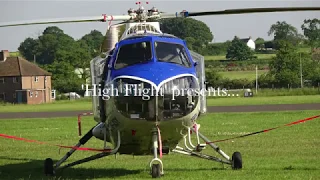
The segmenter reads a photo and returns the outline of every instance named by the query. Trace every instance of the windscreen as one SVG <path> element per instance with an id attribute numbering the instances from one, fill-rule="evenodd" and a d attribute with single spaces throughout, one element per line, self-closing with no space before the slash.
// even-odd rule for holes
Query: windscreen
<path id="1" fill-rule="evenodd" d="M 177 64 L 187 67 L 191 67 L 191 64 L 186 52 L 186 50 L 183 45 L 179 44 L 170 43 L 166 42 L 155 42 L 155 48 L 156 56 L 157 60 L 161 62 L 165 62 Z"/>
<path id="2" fill-rule="evenodd" d="M 142 63 L 148 62 L 151 60 L 152 56 L 151 43 L 149 42 L 137 42 L 139 43 L 128 44 L 121 46 L 118 52 L 118 53 L 115 65 L 115 69 L 120 69 L 129 66 Z"/>

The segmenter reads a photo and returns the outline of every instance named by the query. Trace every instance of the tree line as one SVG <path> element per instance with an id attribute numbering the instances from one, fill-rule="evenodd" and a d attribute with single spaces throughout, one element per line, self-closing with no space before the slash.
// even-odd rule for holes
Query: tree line
<path id="1" fill-rule="evenodd" d="M 53 74 L 52 79 L 53 88 L 63 93 L 72 91 L 79 92 L 81 85 L 85 83 L 87 78 L 90 76 L 89 72 L 84 70 L 90 67 L 90 60 L 100 54 L 105 37 L 101 32 L 94 30 L 77 40 L 66 34 L 60 28 L 53 26 L 46 28 L 40 36 L 36 38 L 26 38 L 20 45 L 18 49 L 22 56 L 31 61 L 36 61 L 37 64 Z M 300 44 L 307 44 L 311 49 L 319 48 L 320 42 L 320 21 L 317 19 L 309 19 L 304 21 L 301 27 L 304 33 L 303 35 L 299 34 L 296 28 L 285 22 L 277 22 L 270 27 L 268 34 L 274 37 L 272 41 L 265 41 L 261 38 L 257 38 L 255 42 L 258 50 L 266 48 L 271 43 L 273 48 L 276 49 L 277 55 L 270 63 L 270 73 L 259 78 L 264 79 L 266 83 L 274 82 L 278 84 L 298 83 L 299 79 L 299 54 L 296 53 L 296 47 Z M 189 18 L 174 18 L 172 19 L 165 19 L 160 22 L 162 31 L 176 36 L 185 40 L 189 49 L 204 55 L 218 55 L 225 54 L 227 59 L 238 61 L 245 61 L 254 59 L 254 52 L 237 37 L 230 41 L 222 43 L 211 43 L 214 37 L 210 29 L 204 22 Z M 303 75 L 305 79 L 312 79 L 313 82 L 318 82 L 320 77 L 319 62 L 319 56 L 309 53 L 302 55 L 304 70 Z M 215 71 L 208 69 L 208 81 L 212 83 L 222 82 L 217 79 L 219 77 Z M 83 69 L 80 79 L 75 72 L 76 68 Z M 309 70 L 305 69 L 309 66 Z"/>
<path id="2" fill-rule="evenodd" d="M 189 49 L 197 52 L 203 55 L 226 55 L 226 58 L 232 60 L 246 60 L 254 58 L 253 54 L 261 52 L 266 49 L 270 49 L 279 50 L 281 41 L 287 41 L 294 45 L 308 46 L 312 49 L 319 47 L 320 43 L 320 37 L 319 33 L 320 19 L 307 19 L 303 21 L 301 27 L 303 34 L 299 34 L 297 28 L 284 21 L 278 21 L 270 27 L 267 33 L 269 36 L 273 36 L 273 40 L 267 41 L 259 37 L 255 40 L 256 48 L 256 52 L 252 51 L 236 36 L 231 40 L 221 43 L 211 43 L 214 37 L 208 26 L 201 21 L 187 18 L 176 18 L 172 19 L 165 19 L 161 21 L 161 29 L 165 32 L 186 40 Z"/>
<path id="3" fill-rule="evenodd" d="M 100 54 L 100 48 L 104 38 L 101 32 L 94 30 L 77 40 L 66 34 L 60 28 L 53 26 L 51 27 L 47 27 L 37 39 L 29 38 L 25 39 L 20 45 L 18 49 L 23 56 L 30 61 L 34 61 L 41 67 L 52 73 L 52 84 L 53 88 L 62 93 L 67 92 L 78 92 L 82 84 L 85 84 L 90 74 L 86 69 L 90 67 L 90 60 Z M 80 69 L 81 78 L 75 73 L 75 69 Z"/>

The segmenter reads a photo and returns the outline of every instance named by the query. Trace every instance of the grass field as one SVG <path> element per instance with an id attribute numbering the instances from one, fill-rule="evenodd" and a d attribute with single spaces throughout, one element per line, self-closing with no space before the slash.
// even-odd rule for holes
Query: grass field
<path id="1" fill-rule="evenodd" d="M 262 59 L 266 60 L 271 59 L 277 55 L 275 54 L 255 54 L 256 57 L 257 55 L 257 59 Z M 205 60 L 226 60 L 226 59 L 225 55 L 217 55 L 213 56 L 205 56 Z M 310 52 L 310 48 L 308 47 L 303 47 L 305 48 L 300 48 L 299 47 L 298 52 L 303 52 L 305 53 Z"/>
<path id="2" fill-rule="evenodd" d="M 253 80 L 256 79 L 256 71 L 222 71 L 224 72 L 220 72 L 218 73 L 222 75 L 222 77 L 232 79 L 245 79 L 245 78 L 249 80 Z M 260 75 L 269 72 L 266 70 L 259 70 L 258 72 L 258 76 Z"/>
<path id="3" fill-rule="evenodd" d="M 214 56 L 205 56 L 205 60 L 226 60 L 226 59 L 225 55 L 218 55 Z M 275 57 L 275 54 L 256 54 L 253 56 L 257 56 L 257 59 L 272 59 L 272 57 Z"/>
<path id="4" fill-rule="evenodd" d="M 0 105 L 0 113 L 3 112 L 42 112 L 63 111 L 67 111 L 86 110 L 91 110 L 92 108 L 92 104 L 90 100 L 86 100 L 74 101 L 62 100 L 64 101 L 58 101 L 51 103 L 46 104 L 28 105 L 20 104 L 22 105 L 12 105 L 10 104 Z"/>
<path id="5" fill-rule="evenodd" d="M 273 104 L 295 104 L 316 103 L 320 103 L 320 93 L 319 95 L 299 96 L 282 96 L 260 97 L 253 97 L 249 98 L 239 97 L 212 97 L 207 100 L 207 106 L 223 106 L 246 105 L 250 105 Z M 53 103 L 49 104 L 29 105 L 8 105 L 10 104 L 0 106 L 0 113 L 3 112 L 42 112 L 63 111 L 84 110 L 82 111 L 92 110 L 92 105 L 90 100 L 82 100 L 80 101 L 60 101 Z M 241 93 L 240 96 L 244 96 Z"/>
<path id="6" fill-rule="evenodd" d="M 207 105 L 210 106 L 227 106 L 248 105 L 253 105 L 274 104 L 297 104 L 316 103 L 320 103 L 320 95 L 312 95 L 308 96 L 283 96 L 263 97 L 253 97 L 249 98 L 239 97 L 232 97 L 218 98 L 208 99 L 207 101 Z"/>
<path id="7" fill-rule="evenodd" d="M 163 157 L 165 175 L 162 179 L 260 179 L 320 179 L 319 154 L 320 135 L 319 131 L 320 119 L 308 122 L 244 138 L 218 143 L 219 147 L 230 156 L 235 151 L 241 151 L 243 160 L 243 169 L 235 171 L 227 165 L 223 166 L 219 163 L 172 153 Z M 218 113 L 205 116 L 200 119 L 201 132 L 213 140 L 222 139 L 277 126 L 311 116 L 318 115 L 320 111 L 302 111 L 304 112 L 242 113 Z M 49 156 L 57 161 L 69 150 L 61 149 L 60 155 L 57 147 L 27 143 L 0 138 L 0 176 L 2 180 L 21 179 L 47 179 L 43 174 L 43 160 Z M 112 156 L 86 163 L 59 173 L 55 179 L 106 179 L 110 178 L 121 179 L 150 179 L 151 177 L 148 173 L 148 164 L 153 156 L 139 156 L 121 155 L 116 159 Z M 74 145 L 78 140 L 75 118 L 59 118 L 57 119 L 1 120 L 0 132 L 5 134 L 48 142 L 53 144 Z M 67 162 L 73 161 L 94 154 L 90 152 L 82 152 L 75 152 Z M 86 116 L 83 120 L 83 131 L 88 130 L 95 124 L 90 118 Z M 103 148 L 103 142 L 93 139 L 85 147 Z M 217 154 L 209 146 L 203 152 L 214 155 Z"/>
<path id="8" fill-rule="evenodd" d="M 10 56 L 12 57 L 16 57 L 21 55 L 20 54 L 17 50 L 17 52 L 10 52 Z"/>

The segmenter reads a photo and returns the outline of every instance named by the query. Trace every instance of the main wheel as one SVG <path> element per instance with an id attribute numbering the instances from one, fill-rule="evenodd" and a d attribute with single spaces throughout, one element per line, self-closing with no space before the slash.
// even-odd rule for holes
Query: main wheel
<path id="1" fill-rule="evenodd" d="M 232 168 L 235 169 L 242 169 L 242 160 L 241 153 L 239 152 L 234 152 L 232 156 Z"/>
<path id="2" fill-rule="evenodd" d="M 160 164 L 153 164 L 152 167 L 152 178 L 160 178 L 161 177 L 161 173 Z"/>
<path id="3" fill-rule="evenodd" d="M 53 160 L 51 158 L 47 158 L 44 162 L 44 172 L 47 177 L 49 175 L 52 176 L 54 175 Z"/>

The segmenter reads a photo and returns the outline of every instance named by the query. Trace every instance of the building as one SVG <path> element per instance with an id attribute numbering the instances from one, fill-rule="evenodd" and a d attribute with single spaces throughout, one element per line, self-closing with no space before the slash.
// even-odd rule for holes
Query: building
<path id="1" fill-rule="evenodd" d="M 48 72 L 42 69 L 35 64 L 28 61 L 20 57 L 9 57 L 9 52 L 6 50 L 0 52 L 0 101 L 12 103 L 37 104 L 43 103 L 47 103 L 52 101 L 51 77 L 51 73 Z"/>
<path id="2" fill-rule="evenodd" d="M 253 39 L 252 41 L 251 35 L 249 38 L 239 39 L 246 44 L 247 44 L 247 46 L 253 50 L 255 50 L 256 46 L 255 48 L 255 43 Z"/>

